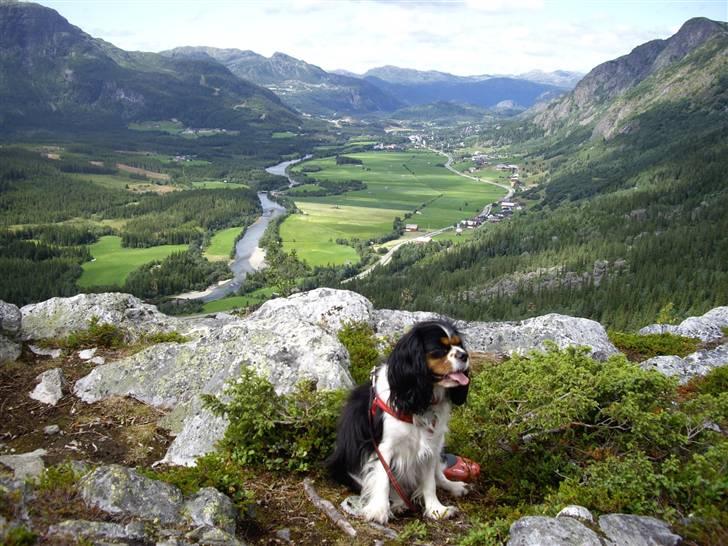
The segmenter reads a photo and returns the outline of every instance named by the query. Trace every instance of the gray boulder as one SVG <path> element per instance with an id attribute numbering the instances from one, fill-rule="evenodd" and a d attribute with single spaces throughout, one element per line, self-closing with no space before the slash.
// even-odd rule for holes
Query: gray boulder
<path id="1" fill-rule="evenodd" d="M 604 359 L 618 352 L 610 341 L 604 327 L 592 320 L 556 314 L 549 314 L 516 322 L 500 322 L 454 321 L 457 327 L 464 335 L 467 346 L 472 350 L 483 352 L 524 354 L 534 349 L 544 349 L 547 342 L 552 342 L 561 348 L 575 345 L 588 347 L 595 358 Z M 374 314 L 374 323 L 379 335 L 396 338 L 420 321 L 441 318 L 441 315 L 427 312 L 415 312 L 388 310 L 376 310 Z"/>
<path id="2" fill-rule="evenodd" d="M 56 297 L 40 303 L 27 305 L 21 308 L 22 318 L 21 336 L 25 340 L 34 340 L 68 336 L 72 331 L 87 329 L 91 317 L 97 317 L 100 323 L 108 323 L 116 325 L 128 331 L 130 336 L 129 341 L 134 341 L 148 334 L 162 332 L 179 331 L 186 325 L 181 320 L 160 313 L 154 306 L 146 304 L 132 295 L 120 293 L 102 293 L 100 294 L 81 294 L 67 298 Z M 187 329 L 191 328 L 194 323 L 187 323 Z"/>
<path id="3" fill-rule="evenodd" d="M 705 342 L 711 342 L 716 341 L 723 337 L 722 328 L 728 327 L 728 306 L 714 308 L 700 317 L 690 317 L 686 319 L 678 325 L 654 324 L 645 327 L 639 330 L 639 334 L 670 333 L 678 335 L 697 338 Z"/>
<path id="4" fill-rule="evenodd" d="M 221 529 L 227 533 L 234 534 L 236 525 L 236 510 L 230 498 L 211 487 L 207 487 L 201 489 L 189 499 L 185 503 L 183 507 L 183 513 L 194 526 L 202 526 L 215 527 Z"/>
<path id="5" fill-rule="evenodd" d="M 30 397 L 43 403 L 55 406 L 63 396 L 63 392 L 66 382 L 61 368 L 53 368 L 42 373 L 36 378 L 39 382 L 35 388 L 30 394 Z"/>
<path id="6" fill-rule="evenodd" d="M 225 417 L 215 415 L 203 407 L 199 399 L 190 404 L 193 409 L 183 413 L 183 421 L 179 432 L 168 449 L 164 457 L 160 462 L 172 465 L 194 466 L 197 458 L 214 450 L 217 442 L 223 437 L 229 423 Z"/>
<path id="7" fill-rule="evenodd" d="M 0 364 L 7 362 L 14 362 L 20 357 L 22 349 L 21 344 L 14 340 L 0 333 Z"/>
<path id="8" fill-rule="evenodd" d="M 310 322 L 321 327 L 330 333 L 336 334 L 347 322 L 359 322 L 372 323 L 373 306 L 370 301 L 363 296 L 355 292 L 328 288 L 321 288 L 293 295 L 287 298 L 279 298 L 267 301 L 247 319 L 250 320 L 265 320 L 269 322 L 288 321 L 295 317 L 302 321 Z"/>
<path id="9" fill-rule="evenodd" d="M 244 543 L 235 538 L 235 536 L 221 529 L 213 527 L 205 527 L 203 526 L 188 533 L 185 537 L 192 540 L 197 544 L 208 546 L 245 546 Z"/>
<path id="10" fill-rule="evenodd" d="M 576 505 L 568 505 L 559 512 L 556 517 L 558 518 L 563 517 L 569 517 L 579 519 L 586 522 L 592 523 L 594 522 L 594 518 L 590 511 L 586 508 L 582 506 Z"/>
<path id="11" fill-rule="evenodd" d="M 82 520 L 66 520 L 58 524 L 50 526 L 46 533 L 46 537 L 69 543 L 78 544 L 82 539 L 89 540 L 109 540 L 114 542 L 121 540 L 123 544 L 146 542 L 146 535 L 144 531 L 144 525 L 140 522 L 132 522 L 125 525 L 117 523 Z"/>
<path id="12" fill-rule="evenodd" d="M 21 326 L 22 315 L 19 308 L 16 305 L 0 300 L 0 334 L 1 334 L 13 337 L 19 333 Z"/>
<path id="13" fill-rule="evenodd" d="M 728 345 L 722 345 L 712 349 L 702 350 L 691 354 L 683 358 L 676 356 L 660 356 L 654 357 L 643 362 L 639 365 L 644 369 L 655 369 L 666 375 L 677 377 L 681 384 L 687 383 L 692 377 L 704 375 L 714 369 L 728 364 Z"/>
<path id="14" fill-rule="evenodd" d="M 523 517 L 510 526 L 510 538 L 506 546 L 604 546 L 603 542 L 597 534 L 576 519 L 571 517 L 553 518 L 539 516 Z"/>
<path id="15" fill-rule="evenodd" d="M 33 354 L 40 356 L 47 356 L 51 358 L 59 358 L 62 354 L 62 349 L 58 348 L 53 349 L 51 348 L 38 346 L 33 344 L 29 344 L 28 347 Z"/>
<path id="16" fill-rule="evenodd" d="M 663 521 L 652 517 L 620 514 L 612 514 L 599 517 L 599 526 L 607 537 L 617 546 L 675 546 L 681 542 L 681 537 L 671 532 L 669 525 Z"/>
<path id="17" fill-rule="evenodd" d="M 36 449 L 35 451 L 21 454 L 0 456 L 0 464 L 4 465 L 13 470 L 15 479 L 23 479 L 40 475 L 43 471 L 45 467 L 44 462 L 42 457 L 48 453 L 43 449 Z"/>
<path id="18" fill-rule="evenodd" d="M 21 314 L 19 308 L 12 304 L 0 300 L 0 364 L 17 360 L 21 353 L 21 345 L 16 339 L 20 330 L 21 318 Z"/>
<path id="19" fill-rule="evenodd" d="M 96 507 L 111 514 L 136 517 L 152 520 L 158 520 L 163 524 L 173 524 L 179 521 L 183 498 L 180 490 L 169 484 L 139 475 L 132 469 L 118 465 L 100 466 L 83 477 L 79 483 L 81 495 L 87 505 Z"/>

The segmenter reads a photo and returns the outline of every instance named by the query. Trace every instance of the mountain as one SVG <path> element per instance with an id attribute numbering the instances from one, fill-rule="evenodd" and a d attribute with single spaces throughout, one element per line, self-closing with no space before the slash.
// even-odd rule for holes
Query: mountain
<path id="1" fill-rule="evenodd" d="M 695 18 L 687 21 L 676 34 L 665 40 L 653 40 L 637 47 L 629 54 L 604 63 L 591 70 L 578 84 L 571 93 L 552 103 L 534 118 L 536 124 L 551 134 L 560 129 L 571 131 L 588 126 L 593 127 L 593 136 L 610 138 L 617 134 L 636 130 L 635 120 L 641 114 L 657 106 L 682 101 L 692 102 L 698 107 L 725 103 L 725 88 L 728 75 L 728 24 L 703 18 Z"/>
<path id="2" fill-rule="evenodd" d="M 360 77 L 365 78 L 376 78 L 385 82 L 395 84 L 414 84 L 437 83 L 446 82 L 450 83 L 471 81 L 471 77 L 463 77 L 437 71 L 421 71 L 413 69 L 403 68 L 390 65 L 378 67 L 369 70 Z M 478 79 L 484 79 L 489 76 L 483 76 Z"/>
<path id="3" fill-rule="evenodd" d="M 440 101 L 453 101 L 488 108 L 494 107 L 504 101 L 511 101 L 515 105 L 529 107 L 540 101 L 551 99 L 563 93 L 563 89 L 555 86 L 506 77 L 495 77 L 477 81 L 467 78 L 439 73 L 425 72 L 419 81 L 406 81 L 402 83 L 391 82 L 372 75 L 366 76 L 366 80 L 379 87 L 403 102 L 410 105 L 424 104 Z"/>
<path id="4" fill-rule="evenodd" d="M 126 52 L 102 40 L 93 38 L 51 9 L 34 3 L 0 3 L 0 120 L 5 131 L 21 128 L 122 127 L 133 121 L 177 119 L 189 127 L 237 130 L 297 127 L 300 121 L 296 113 L 282 103 L 274 93 L 237 77 L 222 65 L 209 59 L 173 59 L 153 53 Z"/>
<path id="5" fill-rule="evenodd" d="M 457 121 L 479 121 L 484 119 L 490 112 L 482 108 L 466 104 L 459 104 L 454 102 L 444 101 L 438 101 L 433 103 L 412 106 L 398 110 L 390 114 L 391 118 L 399 120 L 424 121 L 444 121 L 448 122 Z"/>
<path id="6" fill-rule="evenodd" d="M 181 47 L 162 53 L 172 59 L 213 59 L 221 63 L 237 76 L 266 87 L 276 93 L 288 104 L 303 112 L 326 115 L 348 113 L 366 113 L 380 111 L 390 111 L 401 107 L 402 103 L 378 87 L 365 80 L 335 73 L 329 73 L 318 67 L 282 53 L 275 53 L 270 57 L 265 57 L 254 52 L 235 49 L 222 49 L 207 47 Z"/>
<path id="7" fill-rule="evenodd" d="M 511 76 L 516 78 L 539 83 L 551 85 L 568 89 L 573 89 L 582 78 L 584 74 L 580 72 L 562 70 L 558 70 L 550 72 L 546 72 L 539 70 L 534 70 L 513 76 Z"/>

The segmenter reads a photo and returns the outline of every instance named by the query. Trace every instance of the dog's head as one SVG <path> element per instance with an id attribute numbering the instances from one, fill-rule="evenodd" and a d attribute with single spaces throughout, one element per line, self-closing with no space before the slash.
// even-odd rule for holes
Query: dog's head
<path id="1" fill-rule="evenodd" d="M 434 385 L 443 387 L 453 403 L 459 405 L 465 402 L 469 386 L 469 358 L 461 336 L 452 324 L 443 320 L 419 322 L 404 336 L 398 341 L 388 360 L 388 380 L 390 388 L 390 402 L 400 411 L 413 414 L 424 412 L 432 403 Z"/>

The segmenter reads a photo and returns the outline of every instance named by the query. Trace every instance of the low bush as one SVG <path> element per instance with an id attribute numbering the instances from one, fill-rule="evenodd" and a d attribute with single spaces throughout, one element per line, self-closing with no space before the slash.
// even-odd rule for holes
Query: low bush
<path id="1" fill-rule="evenodd" d="M 66 349 L 72 350 L 95 347 L 100 347 L 113 348 L 121 346 L 125 343 L 125 338 L 124 331 L 117 326 L 109 323 L 101 323 L 99 317 L 94 316 L 90 319 L 88 328 L 84 330 L 78 330 L 74 331 L 65 338 L 52 342 L 54 344 Z"/>
<path id="2" fill-rule="evenodd" d="M 317 390 L 313 382 L 300 382 L 292 393 L 278 396 L 270 382 L 246 367 L 238 379 L 226 388 L 224 398 L 226 402 L 209 395 L 204 397 L 205 405 L 217 415 L 224 415 L 231 421 L 219 446 L 231 459 L 240 465 L 261 466 L 271 470 L 287 470 L 304 472 L 319 464 L 333 450 L 337 420 L 347 393 L 342 390 L 335 391 Z"/>
<path id="3" fill-rule="evenodd" d="M 448 449 L 479 460 L 484 478 L 489 482 L 497 508 L 486 508 L 483 521 L 492 521 L 500 516 L 508 524 L 525 513 L 554 514 L 568 504 L 580 504 L 598 513 L 629 512 L 661 517 L 676 525 L 686 538 L 706 544 L 724 544 L 728 527 L 728 441 L 723 432 L 728 426 L 728 393 L 724 387 L 728 372 L 716 370 L 690 389 L 678 388 L 677 381 L 652 370 L 643 370 L 620 354 L 602 363 L 592 360 L 586 351 L 578 349 L 559 350 L 553 347 L 544 352 L 515 357 L 496 366 L 486 367 L 473 374 L 468 403 L 454 412 Z M 497 531 L 486 528 L 471 531 L 472 535 L 499 536 Z"/>
<path id="4" fill-rule="evenodd" d="M 373 367 L 377 365 L 380 360 L 380 356 L 378 351 L 373 329 L 367 323 L 361 322 L 349 322 L 339 331 L 338 336 L 339 341 L 345 346 L 349 354 L 350 360 L 350 372 L 355 383 L 360 384 L 367 381 Z"/>
<path id="5" fill-rule="evenodd" d="M 695 338 L 686 337 L 668 333 L 642 335 L 615 331 L 609 331 L 609 337 L 612 342 L 621 352 L 625 353 L 630 361 L 640 362 L 656 356 L 669 355 L 685 356 L 697 350 L 700 340 Z"/>

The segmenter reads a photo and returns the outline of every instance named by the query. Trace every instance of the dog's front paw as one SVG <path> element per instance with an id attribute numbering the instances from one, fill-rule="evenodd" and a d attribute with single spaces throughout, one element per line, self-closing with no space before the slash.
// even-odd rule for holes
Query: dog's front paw
<path id="1" fill-rule="evenodd" d="M 462 482 L 450 482 L 446 486 L 442 487 L 451 495 L 455 497 L 462 497 L 470 492 L 470 487 L 466 483 Z"/>
<path id="2" fill-rule="evenodd" d="M 447 519 L 453 517 L 458 511 L 456 507 L 452 506 L 445 506 L 440 504 L 430 507 L 426 508 L 425 513 L 426 517 L 434 520 Z"/>
<path id="3" fill-rule="evenodd" d="M 363 507 L 361 511 L 361 515 L 365 520 L 375 522 L 384 525 L 388 523 L 390 513 L 388 505 L 369 504 Z"/>

